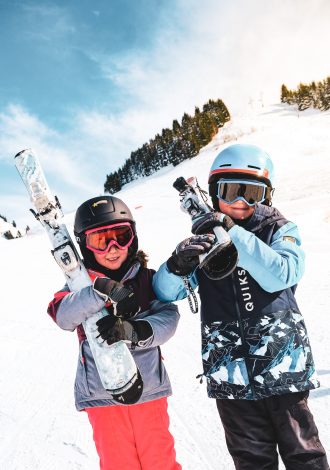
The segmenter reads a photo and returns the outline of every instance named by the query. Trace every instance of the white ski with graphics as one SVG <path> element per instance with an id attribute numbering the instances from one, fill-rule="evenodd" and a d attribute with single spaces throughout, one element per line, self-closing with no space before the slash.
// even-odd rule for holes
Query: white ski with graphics
<path id="1" fill-rule="evenodd" d="M 26 187 L 34 208 L 30 210 L 40 222 L 46 231 L 53 247 L 52 254 L 63 272 L 70 290 L 74 292 L 92 284 L 91 280 L 73 243 L 67 228 L 63 221 L 63 214 L 58 199 L 50 190 L 38 159 L 31 149 L 20 151 L 15 157 L 15 165 Z M 122 340 L 110 346 L 100 338 L 97 338 L 98 334 L 96 323 L 99 319 L 108 314 L 106 309 L 102 309 L 84 322 L 83 327 L 92 352 L 95 363 L 102 383 L 105 389 L 109 391 L 117 401 L 121 400 L 120 396 L 132 387 L 140 377 L 136 364 L 126 344 Z"/>
<path id="2" fill-rule="evenodd" d="M 205 273 L 210 279 L 217 280 L 221 279 L 231 274 L 236 267 L 238 259 L 238 253 L 232 242 L 230 237 L 223 227 L 219 226 L 215 226 L 212 230 L 216 237 L 215 243 L 208 252 L 199 256 L 199 267 L 203 269 Z M 181 176 L 174 181 L 173 187 L 179 192 L 181 205 L 181 209 L 190 216 L 193 222 L 211 212 L 215 210 L 207 203 L 207 193 L 199 187 L 196 177 L 191 177 L 186 180 Z"/>

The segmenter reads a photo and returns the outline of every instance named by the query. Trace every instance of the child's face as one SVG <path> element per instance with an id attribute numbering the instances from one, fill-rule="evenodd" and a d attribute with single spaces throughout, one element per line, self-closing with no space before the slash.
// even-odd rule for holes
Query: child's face
<path id="1" fill-rule="evenodd" d="M 127 258 L 128 254 L 128 248 L 120 249 L 116 246 L 112 245 L 107 253 L 102 254 L 94 253 L 95 258 L 98 263 L 106 268 L 112 270 L 118 270 Z"/>
<path id="2" fill-rule="evenodd" d="M 254 214 L 255 206 L 249 206 L 245 201 L 241 200 L 237 200 L 236 202 L 229 204 L 219 199 L 219 208 L 221 212 L 229 216 L 233 219 L 238 220 L 243 220 L 248 218 Z"/>

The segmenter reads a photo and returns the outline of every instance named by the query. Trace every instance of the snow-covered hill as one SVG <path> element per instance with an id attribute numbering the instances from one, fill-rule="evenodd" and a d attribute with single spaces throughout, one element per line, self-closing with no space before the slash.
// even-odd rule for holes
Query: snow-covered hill
<path id="1" fill-rule="evenodd" d="M 310 406 L 315 415 L 323 443 L 330 455 L 330 434 L 328 428 L 330 405 L 330 347 L 328 330 L 330 305 L 330 185 L 330 113 L 307 111 L 299 114 L 291 108 L 280 105 L 250 111 L 248 116 L 236 116 L 197 157 L 174 168 L 166 168 L 148 178 L 128 184 L 119 194 L 133 210 L 137 223 L 140 245 L 150 256 L 150 266 L 157 268 L 169 255 L 180 240 L 189 235 L 190 219 L 180 211 L 178 193 L 171 187 L 176 177 L 197 175 L 200 185 L 207 189 L 207 175 L 213 158 L 229 141 L 253 143 L 265 148 L 273 158 L 277 172 L 274 205 L 290 219 L 299 224 L 307 256 L 306 273 L 297 290 L 298 303 L 305 317 L 322 386 L 311 394 Z M 47 236 L 37 226 L 24 238 L 8 241 L 0 238 L 1 269 L 0 328 L 0 468 L 7 470 L 93 470 L 98 468 L 98 460 L 92 440 L 92 433 L 86 415 L 75 411 L 73 400 L 73 384 L 79 344 L 74 334 L 60 330 L 46 315 L 46 307 L 54 292 L 63 285 L 63 277 L 51 256 Z M 179 302 L 181 319 L 176 336 L 162 349 L 172 382 L 174 393 L 170 400 L 171 429 L 175 437 L 178 459 L 186 470 L 217 470 L 234 468 L 226 447 L 223 433 L 214 402 L 207 398 L 205 387 L 194 378 L 201 370 L 199 319 L 189 311 L 187 300 Z M 71 228 L 73 215 L 68 213 L 66 219 Z"/>
<path id="2" fill-rule="evenodd" d="M 6 221 L 1 217 L 0 218 L 0 237 L 3 236 L 10 239 L 20 237 L 24 235 L 25 235 L 26 231 L 25 229 L 20 229 L 14 226 L 13 224 Z"/>

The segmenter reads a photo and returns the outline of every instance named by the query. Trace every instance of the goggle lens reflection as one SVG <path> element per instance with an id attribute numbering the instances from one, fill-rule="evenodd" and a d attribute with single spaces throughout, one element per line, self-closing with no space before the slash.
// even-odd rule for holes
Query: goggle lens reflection
<path id="1" fill-rule="evenodd" d="M 88 249 L 96 253 L 102 254 L 107 253 L 110 249 L 112 245 L 116 246 L 120 249 L 124 249 L 128 248 L 131 244 L 134 238 L 134 234 L 131 225 L 127 222 L 111 225 L 89 230 L 85 232 L 86 238 L 86 245 Z"/>
<path id="2" fill-rule="evenodd" d="M 238 180 L 219 180 L 218 185 L 218 190 L 217 197 L 228 204 L 231 204 L 238 200 L 243 200 L 250 206 L 263 202 L 265 199 L 267 188 L 266 184 L 262 183 L 248 181 Z"/>

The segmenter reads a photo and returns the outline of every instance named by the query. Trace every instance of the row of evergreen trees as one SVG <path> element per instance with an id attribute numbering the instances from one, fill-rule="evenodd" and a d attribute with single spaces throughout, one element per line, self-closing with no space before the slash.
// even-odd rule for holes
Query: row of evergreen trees
<path id="1" fill-rule="evenodd" d="M 300 83 L 296 90 L 289 90 L 283 83 L 281 90 L 281 102 L 291 104 L 298 104 L 298 110 L 304 110 L 308 108 L 315 108 L 323 111 L 330 109 L 330 77 L 328 77 L 324 80 L 319 82 L 311 82 L 310 84 L 306 84 Z"/>
<path id="2" fill-rule="evenodd" d="M 140 148 L 132 152 L 130 157 L 125 162 L 123 166 L 116 171 L 107 175 L 104 187 L 105 192 L 112 194 L 120 190 L 122 186 L 134 180 L 144 176 L 148 176 L 155 172 L 161 168 L 171 164 L 175 166 L 185 160 L 196 156 L 202 147 L 209 143 L 223 125 L 230 120 L 230 115 L 228 109 L 220 98 L 219 100 L 209 100 L 203 107 L 202 111 L 196 106 L 194 116 L 184 113 L 180 124 L 177 119 L 173 121 L 172 129 L 167 128 L 162 130 L 161 134 L 157 134 L 154 138 Z"/>

